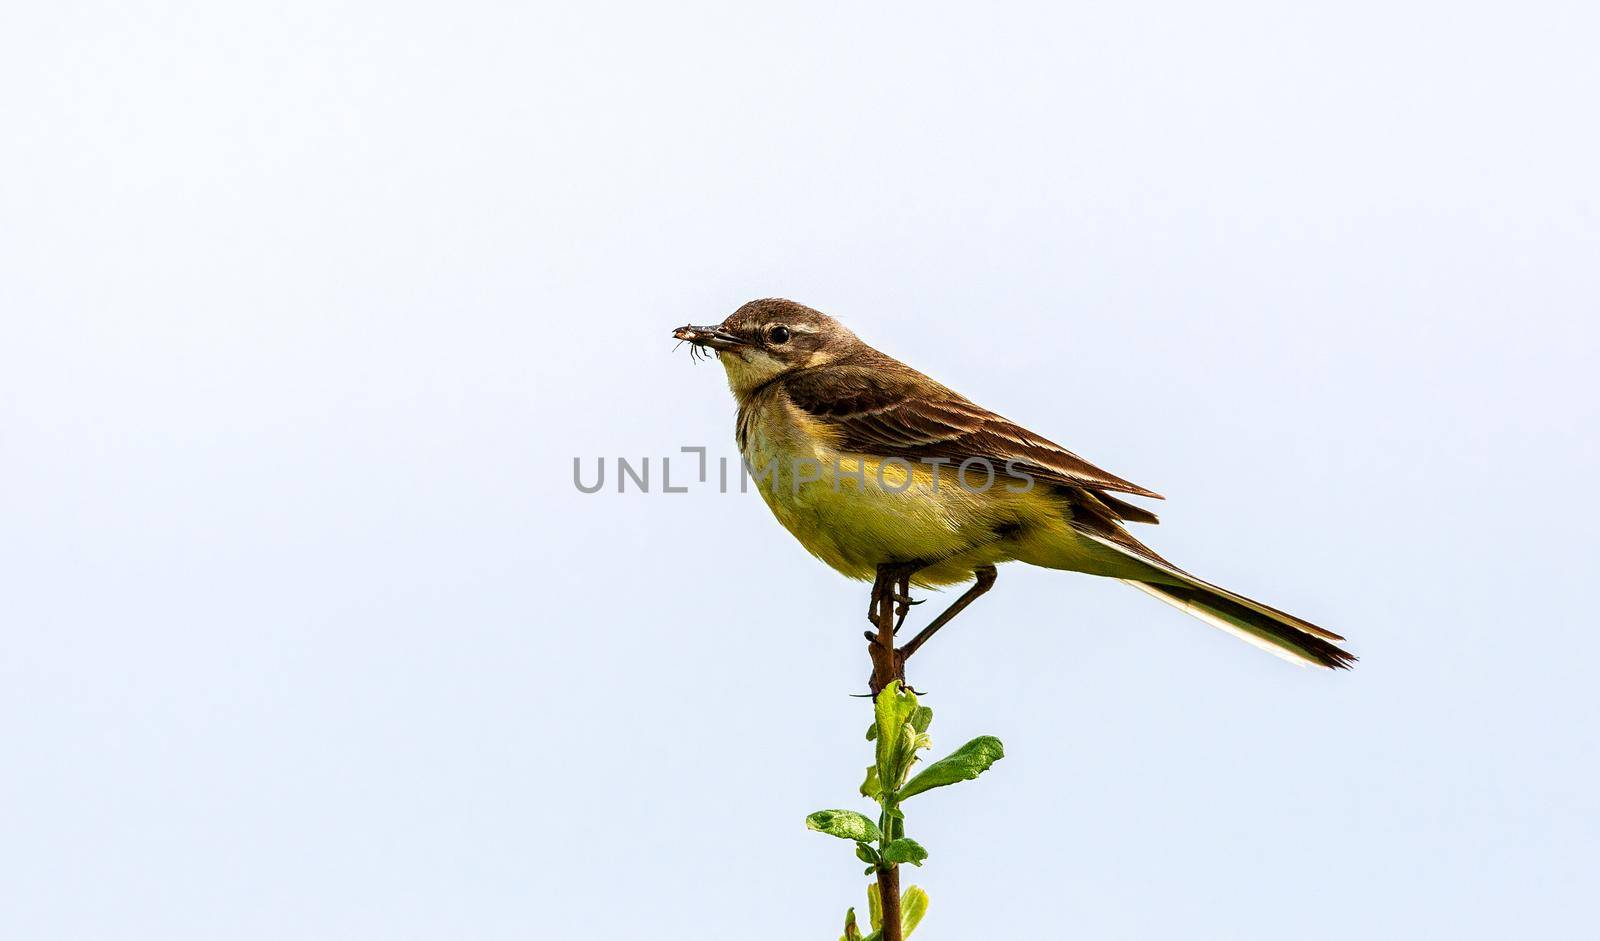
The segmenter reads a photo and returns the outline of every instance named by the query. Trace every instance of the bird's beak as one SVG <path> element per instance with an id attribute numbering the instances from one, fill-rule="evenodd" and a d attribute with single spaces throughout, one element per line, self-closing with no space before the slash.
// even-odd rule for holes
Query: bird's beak
<path id="1" fill-rule="evenodd" d="M 690 342 L 698 346 L 707 347 L 716 350 L 726 350 L 745 344 L 739 338 L 723 330 L 718 326 L 696 326 L 688 325 L 676 329 L 672 334 L 675 339 Z"/>

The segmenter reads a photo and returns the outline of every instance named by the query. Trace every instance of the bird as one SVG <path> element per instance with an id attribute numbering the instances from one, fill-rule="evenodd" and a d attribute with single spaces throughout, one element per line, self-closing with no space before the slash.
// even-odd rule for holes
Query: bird
<path id="1" fill-rule="evenodd" d="M 868 345 L 833 317 L 794 301 L 770 297 L 745 303 L 717 325 L 679 327 L 671 334 L 697 354 L 712 353 L 720 361 L 737 405 L 736 440 L 747 473 L 777 520 L 814 556 L 848 578 L 874 582 L 873 620 L 891 599 L 904 622 L 913 585 L 930 590 L 973 581 L 973 585 L 899 652 L 905 658 L 997 582 L 997 565 L 1009 562 L 1112 578 L 1291 662 L 1334 670 L 1348 669 L 1357 658 L 1336 644 L 1345 638 L 1291 614 L 1206 581 L 1172 564 L 1129 533 L 1125 523 L 1156 524 L 1158 516 L 1128 498 L 1163 499 L 1159 494 L 1103 469 Z"/>

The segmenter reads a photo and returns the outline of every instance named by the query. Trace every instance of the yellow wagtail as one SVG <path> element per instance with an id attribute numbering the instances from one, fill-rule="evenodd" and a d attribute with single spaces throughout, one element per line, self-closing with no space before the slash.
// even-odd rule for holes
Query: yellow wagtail
<path id="1" fill-rule="evenodd" d="M 738 404 L 737 440 L 748 469 L 774 515 L 811 553 L 847 577 L 875 580 L 875 587 L 892 581 L 903 619 L 911 583 L 931 588 L 977 579 L 971 588 L 898 653 L 907 658 L 936 630 L 994 584 L 997 563 L 1012 561 L 1118 579 L 1199 619 L 1290 660 L 1330 668 L 1347 668 L 1356 658 L 1333 643 L 1344 638 L 1299 618 L 1194 577 L 1162 558 L 1125 531 L 1123 522 L 1157 523 L 1155 514 L 1111 494 L 1116 493 L 1161 499 L 1156 493 L 1100 469 L 1071 452 L 977 405 L 914 369 L 874 349 L 827 315 L 789 300 L 767 299 L 747 303 L 717 326 L 681 326 L 673 337 L 716 352 Z"/>

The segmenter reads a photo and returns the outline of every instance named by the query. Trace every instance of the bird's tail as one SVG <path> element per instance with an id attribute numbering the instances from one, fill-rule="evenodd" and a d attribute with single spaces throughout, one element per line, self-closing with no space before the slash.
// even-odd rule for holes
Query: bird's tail
<path id="1" fill-rule="evenodd" d="M 1183 573 L 1186 584 L 1172 585 L 1125 579 L 1125 583 L 1192 615 L 1205 622 L 1290 661 L 1333 669 L 1348 669 L 1357 658 L 1332 642 L 1343 638 L 1294 616 L 1201 581 Z"/>
<path id="2" fill-rule="evenodd" d="M 1200 579 L 1172 565 L 1117 526 L 1084 519 L 1073 521 L 1076 531 L 1133 567 L 1124 566 L 1112 576 L 1205 622 L 1290 661 L 1333 669 L 1347 669 L 1358 659 L 1334 643 L 1345 639 L 1312 623 Z"/>

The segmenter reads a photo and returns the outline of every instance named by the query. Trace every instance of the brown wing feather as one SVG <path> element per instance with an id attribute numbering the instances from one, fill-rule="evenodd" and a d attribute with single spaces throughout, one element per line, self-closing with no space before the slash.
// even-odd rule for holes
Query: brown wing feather
<path id="1" fill-rule="evenodd" d="M 1156 514 L 1115 497 L 1103 491 L 1097 491 L 1096 496 L 1122 520 L 1150 524 L 1159 524 L 1159 519 Z"/>
<path id="2" fill-rule="evenodd" d="M 797 370 L 780 381 L 792 404 L 829 425 L 840 437 L 838 445 L 842 450 L 911 460 L 942 459 L 956 463 L 975 458 L 992 461 L 1002 473 L 1010 460 L 1036 478 L 1069 486 L 1121 492 L 1160 499 L 1159 494 L 1105 471 L 1060 446 L 968 400 L 897 361 L 879 354 L 815 369 Z M 1118 500 L 1112 506 L 1123 518 L 1154 522 L 1153 515 Z"/>

